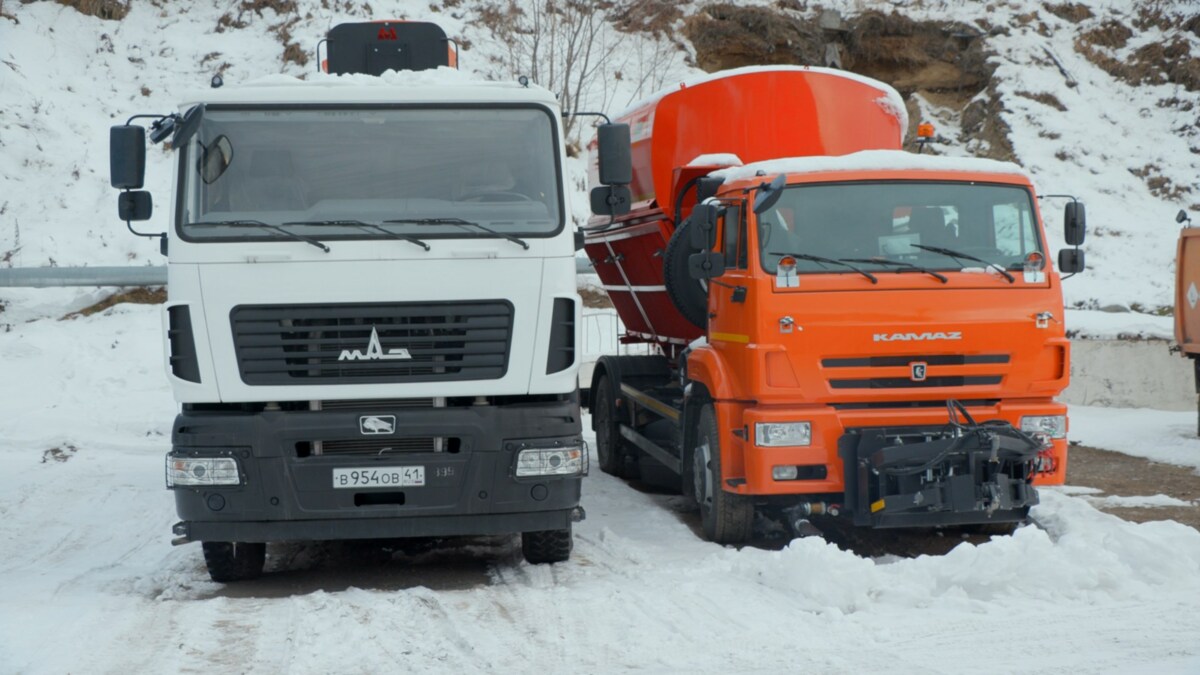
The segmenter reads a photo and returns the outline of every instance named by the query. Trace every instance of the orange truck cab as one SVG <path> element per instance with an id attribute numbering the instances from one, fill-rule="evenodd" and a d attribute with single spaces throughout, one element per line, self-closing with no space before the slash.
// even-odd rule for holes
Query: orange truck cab
<path id="1" fill-rule="evenodd" d="M 651 356 L 605 356 L 596 365 L 588 394 L 601 469 L 617 475 L 670 483 L 697 500 L 707 537 L 726 544 L 749 539 L 756 510 L 799 527 L 810 514 L 842 516 L 869 527 L 916 527 L 1018 523 L 1037 502 L 1036 484 L 1062 484 L 1067 460 L 1067 408 L 1054 398 L 1068 385 L 1069 359 L 1059 274 L 1047 262 L 1046 239 L 1032 182 L 1016 165 L 988 160 L 926 156 L 898 150 L 906 121 L 894 90 L 873 80 L 818 68 L 769 68 L 728 72 L 656 98 L 618 119 L 630 122 L 632 170 L 628 188 L 611 180 L 623 152 L 607 139 L 593 145 L 599 182 L 585 246 L 626 327 L 625 341 L 651 344 Z M 1060 255 L 1060 268 L 1081 271 L 1083 254 L 1075 249 Z M 1072 217 L 1069 240 L 1082 241 L 1083 211 Z"/>

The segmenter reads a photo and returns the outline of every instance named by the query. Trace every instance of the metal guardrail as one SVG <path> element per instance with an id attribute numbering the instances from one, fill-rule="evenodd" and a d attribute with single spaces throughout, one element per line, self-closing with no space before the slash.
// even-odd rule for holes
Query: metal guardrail
<path id="1" fill-rule="evenodd" d="M 25 287 L 29 288 L 106 286 L 123 287 L 146 286 L 165 286 L 167 282 L 167 268 L 163 266 L 143 266 L 139 267 L 52 267 L 30 268 L 0 268 L 0 287 Z M 577 274 L 589 274 L 593 272 L 591 261 L 577 257 L 576 262 Z"/>
<path id="2" fill-rule="evenodd" d="M 164 286 L 167 282 L 167 268 L 162 266 L 144 266 L 140 267 L 63 267 L 17 268 L 0 269 L 0 287 L 25 287 L 34 288 L 88 286 Z"/>

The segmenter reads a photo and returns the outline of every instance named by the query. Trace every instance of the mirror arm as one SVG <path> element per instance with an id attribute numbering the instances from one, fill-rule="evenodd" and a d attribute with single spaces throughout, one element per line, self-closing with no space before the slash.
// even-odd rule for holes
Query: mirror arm
<path id="1" fill-rule="evenodd" d="M 706 281 L 711 284 L 733 290 L 732 301 L 736 303 L 744 303 L 747 295 L 747 287 L 740 285 L 734 285 L 718 281 L 711 278 Z"/>
<path id="2" fill-rule="evenodd" d="M 167 117 L 178 116 L 173 113 L 168 115 L 164 114 L 140 114 L 134 115 L 127 119 L 125 125 L 130 126 L 135 119 L 162 119 Z"/>
<path id="3" fill-rule="evenodd" d="M 167 232 L 154 233 L 142 232 L 134 229 L 130 220 L 126 220 L 127 229 L 133 234 L 137 236 L 149 238 L 159 238 L 160 242 L 160 250 L 163 255 L 167 254 Z M 125 193 L 131 192 L 130 188 L 122 191 Z"/>
<path id="4" fill-rule="evenodd" d="M 561 116 L 565 118 L 572 117 L 592 116 L 601 118 L 608 124 L 612 123 L 610 119 L 606 114 L 599 112 L 574 112 L 562 111 Z"/>

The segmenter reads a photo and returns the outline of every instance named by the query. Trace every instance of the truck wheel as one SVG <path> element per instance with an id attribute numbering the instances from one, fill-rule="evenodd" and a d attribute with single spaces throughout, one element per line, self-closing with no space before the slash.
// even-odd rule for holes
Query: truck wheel
<path id="1" fill-rule="evenodd" d="M 573 546 L 572 530 L 569 525 L 566 529 L 556 530 L 525 532 L 521 534 L 523 558 L 530 564 L 540 564 L 564 562 L 569 559 Z"/>
<path id="2" fill-rule="evenodd" d="M 254 579 L 261 575 L 265 562 L 265 543 L 225 542 L 201 542 L 205 561 L 211 578 L 214 582 L 226 583 Z"/>
<path id="3" fill-rule="evenodd" d="M 618 413 L 616 406 L 616 398 L 608 376 L 604 375 L 599 379 L 596 391 L 596 402 L 593 413 L 595 417 L 597 460 L 602 471 L 613 476 L 623 477 L 624 456 L 623 456 Z"/>
<path id="4" fill-rule="evenodd" d="M 707 539 L 720 544 L 736 544 L 749 540 L 752 534 L 754 511 L 753 503 L 744 496 L 728 492 L 722 489 L 719 436 L 715 412 L 712 405 L 704 405 L 699 417 L 695 447 L 692 452 L 693 466 L 692 471 L 694 483 L 693 489 L 700 508 L 703 528 Z"/>
<path id="5" fill-rule="evenodd" d="M 685 219 L 678 226 L 668 242 L 663 257 L 663 274 L 666 291 L 672 303 L 687 320 L 702 329 L 708 326 L 708 295 L 705 287 L 700 280 L 691 277 L 688 268 L 688 258 L 694 253 L 701 252 L 691 247 L 687 230 L 691 223 L 690 219 Z"/>

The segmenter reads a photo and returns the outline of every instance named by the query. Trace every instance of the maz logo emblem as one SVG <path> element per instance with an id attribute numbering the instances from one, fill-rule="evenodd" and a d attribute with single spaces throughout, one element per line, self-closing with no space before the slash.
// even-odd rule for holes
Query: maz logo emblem
<path id="1" fill-rule="evenodd" d="M 358 350 L 343 350 L 338 357 L 338 361 L 349 360 L 407 360 L 412 358 L 408 350 L 404 348 L 393 348 L 384 353 L 376 328 L 373 327 L 365 353 Z"/>
<path id="2" fill-rule="evenodd" d="M 395 430 L 395 416 L 391 415 L 385 416 L 362 416 L 359 421 L 361 434 L 366 435 L 380 435 L 393 434 Z"/>
<path id="3" fill-rule="evenodd" d="M 910 364 L 911 370 L 911 380 L 917 382 L 926 380 L 927 374 L 927 363 L 923 362 L 914 362 Z"/>

